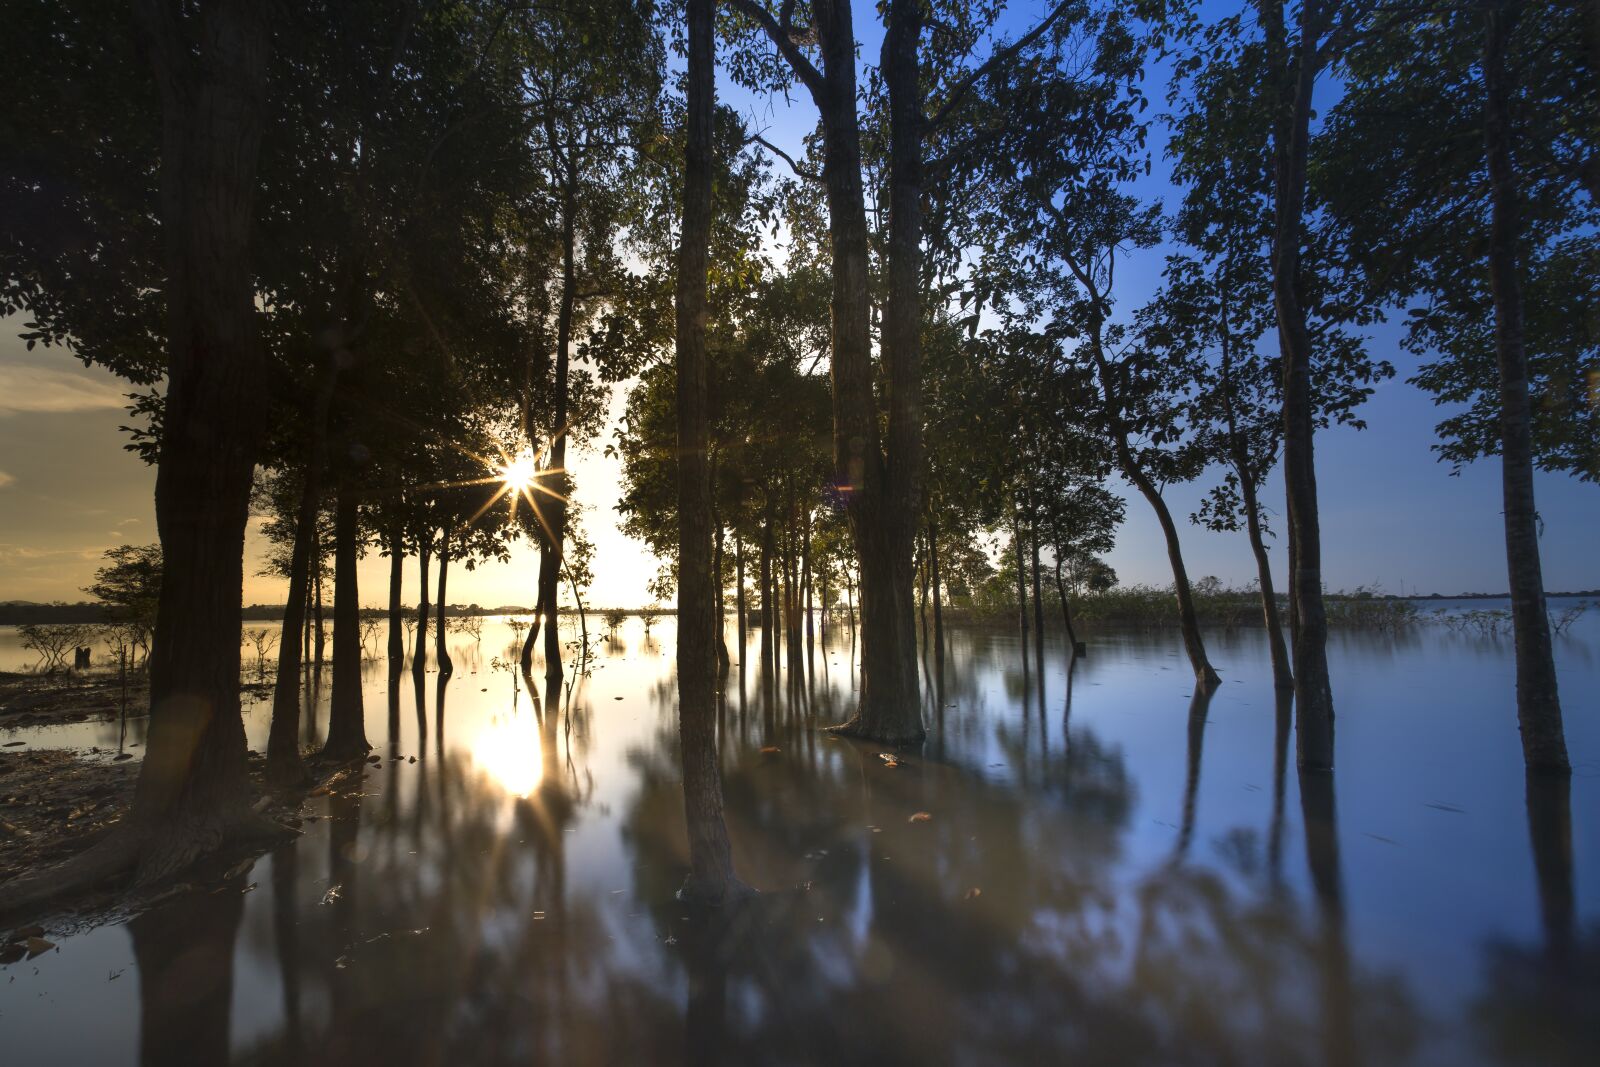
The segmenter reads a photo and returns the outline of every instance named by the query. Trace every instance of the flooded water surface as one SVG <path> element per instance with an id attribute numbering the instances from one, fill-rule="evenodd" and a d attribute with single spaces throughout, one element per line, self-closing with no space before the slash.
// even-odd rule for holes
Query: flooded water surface
<path id="1" fill-rule="evenodd" d="M 1569 785 L 1525 784 L 1514 715 L 1510 637 L 1425 625 L 1395 634 L 1335 633 L 1330 649 L 1338 713 L 1336 774 L 1301 778 L 1294 766 L 1291 711 L 1276 700 L 1260 631 L 1209 634 L 1223 686 L 1197 697 L 1176 633 L 1100 634 L 1074 666 L 1066 642 L 1047 636 L 1040 663 L 1006 630 L 954 629 L 943 666 L 926 656 L 926 746 L 892 753 L 820 731 L 847 716 L 856 668 L 849 628 L 834 624 L 807 662 L 764 675 L 756 635 L 734 647 L 719 720 L 727 816 L 738 872 L 760 894 L 714 915 L 676 900 L 687 869 L 671 622 L 631 619 L 596 651 L 591 673 L 547 690 L 498 665 L 514 659 L 510 626 L 491 619 L 481 642 L 453 636 L 454 676 L 367 669 L 366 732 L 380 760 L 359 780 L 307 801 L 303 834 L 224 886 L 185 891 L 128 922 L 51 935 L 59 949 L 0 968 L 0 1062 L 20 1064 L 935 1063 L 1600 1064 L 1600 620 L 1590 614 L 1557 641 L 1574 776 Z M 0 734 L 36 747 L 139 745 L 142 720 L 127 733 L 100 721 Z M 264 750 L 270 696 L 246 696 L 250 745 Z M 327 721 L 325 685 L 306 724 L 308 744 Z"/>

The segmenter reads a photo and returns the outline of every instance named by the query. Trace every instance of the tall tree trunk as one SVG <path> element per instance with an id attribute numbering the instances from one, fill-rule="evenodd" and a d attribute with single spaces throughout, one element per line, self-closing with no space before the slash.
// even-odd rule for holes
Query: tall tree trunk
<path id="1" fill-rule="evenodd" d="M 918 580 L 918 613 L 922 644 L 925 653 L 930 643 L 929 630 L 928 610 L 930 575 L 930 567 L 925 540 L 916 569 Z"/>
<path id="2" fill-rule="evenodd" d="M 813 592 L 813 576 L 811 558 L 812 539 L 811 534 L 811 515 L 808 507 L 804 513 L 801 532 L 801 587 L 804 601 L 803 608 L 805 645 L 808 668 L 814 663 L 815 653 L 815 636 Z"/>
<path id="3" fill-rule="evenodd" d="M 1503 510 L 1517 670 L 1517 710 L 1525 763 L 1531 771 L 1570 774 L 1542 576 L 1534 486 L 1530 403 L 1518 247 L 1520 225 L 1517 180 L 1513 162 L 1512 87 L 1505 54 L 1522 5 L 1516 0 L 1485 0 L 1484 91 L 1485 146 L 1491 193 L 1491 224 L 1488 265 L 1494 301 L 1496 350 L 1499 384 Z"/>
<path id="4" fill-rule="evenodd" d="M 715 531 L 712 569 L 714 589 L 714 644 L 719 675 L 727 672 L 730 662 L 730 656 L 726 641 L 724 608 L 725 589 L 722 576 L 724 567 L 724 530 L 719 519 L 713 514 L 713 526 Z"/>
<path id="5" fill-rule="evenodd" d="M 544 636 L 546 678 L 560 678 L 563 673 L 558 620 L 560 576 L 563 564 L 567 517 L 566 497 L 571 490 L 565 467 L 567 437 L 569 369 L 576 297 L 576 229 L 577 199 L 576 174 L 569 163 L 562 213 L 562 286 L 558 311 L 554 398 L 554 430 L 549 452 L 551 469 L 560 472 L 561 483 L 557 495 L 548 501 L 552 566 L 540 570 L 540 598 L 548 615 Z"/>
<path id="6" fill-rule="evenodd" d="M 1166 503 L 1160 492 L 1133 460 L 1130 454 L 1124 458 L 1124 469 L 1155 512 L 1162 529 L 1174 578 L 1174 590 L 1179 609 L 1180 627 L 1187 654 L 1199 685 L 1215 687 L 1221 680 L 1209 662 L 1199 629 L 1191 588 L 1182 554 L 1177 528 Z M 1119 452 L 1128 452 L 1125 446 L 1119 446 Z"/>
<path id="7" fill-rule="evenodd" d="M 856 87 L 856 47 L 850 0 L 817 0 L 810 13 L 823 64 L 819 72 L 793 41 L 787 5 L 776 18 L 757 3 L 734 4 L 761 24 L 814 98 L 823 127 L 823 170 L 833 271 L 831 351 L 835 479 L 844 498 L 861 568 L 862 678 L 857 714 L 839 729 L 846 733 L 888 742 L 915 742 L 923 739 L 913 614 L 911 558 L 921 474 L 920 402 L 922 90 L 918 68 L 920 9 L 913 0 L 891 0 L 882 63 L 890 100 L 890 284 L 884 319 L 885 392 L 889 402 L 887 458 L 882 447 L 871 350 L 869 262 Z"/>
<path id="8" fill-rule="evenodd" d="M 298 743 L 300 720 L 300 678 L 303 630 L 310 549 L 306 536 L 305 509 L 302 505 L 291 560 L 289 594 L 286 602 L 268 743 L 266 772 L 268 783 L 276 787 L 291 787 L 307 781 L 307 774 Z"/>
<path id="9" fill-rule="evenodd" d="M 325 555 L 321 538 L 321 521 L 313 524 L 312 595 L 312 621 L 314 642 L 313 663 L 314 671 L 319 677 L 325 660 L 326 634 L 324 607 Z"/>
<path id="10" fill-rule="evenodd" d="M 1270 559 L 1264 541 L 1254 480 L 1246 474 L 1241 474 L 1241 493 L 1246 511 L 1246 525 L 1248 537 L 1257 566 L 1264 625 L 1267 633 L 1275 687 L 1282 690 L 1293 690 L 1293 674 L 1283 631 L 1271 569 Z"/>
<path id="11" fill-rule="evenodd" d="M 1035 652 L 1042 683 L 1042 678 L 1044 667 L 1044 623 L 1039 538 L 1036 518 L 1030 525 L 1030 537 L 1034 623 L 1035 631 Z"/>
<path id="12" fill-rule="evenodd" d="M 1256 473 L 1245 439 L 1239 430 L 1234 403 L 1235 384 L 1232 372 L 1233 340 L 1230 324 L 1230 292 L 1226 284 L 1219 286 L 1221 359 L 1220 367 L 1229 454 L 1234 471 L 1239 480 L 1241 497 L 1246 519 L 1247 534 L 1256 563 L 1265 626 L 1276 688 L 1282 690 L 1293 689 L 1293 675 L 1279 614 L 1269 557 L 1265 546 L 1258 500 Z"/>
<path id="13" fill-rule="evenodd" d="M 712 199 L 712 124 L 714 104 L 714 0 L 688 0 L 688 77 L 687 136 L 683 220 L 676 290 L 676 354 L 677 358 L 679 581 L 677 660 L 680 738 L 691 871 L 684 895 L 718 904 L 741 888 L 735 875 L 725 821 L 715 735 L 715 686 L 717 659 L 712 642 L 719 612 L 714 593 L 721 580 L 712 576 L 712 487 L 709 464 L 709 424 L 705 341 Z"/>
<path id="14" fill-rule="evenodd" d="M 389 577 L 388 620 L 388 636 L 387 651 L 390 675 L 399 672 L 404 656 L 402 595 L 403 591 L 404 541 L 400 526 L 396 523 L 389 531 L 390 572 Z"/>
<path id="15" fill-rule="evenodd" d="M 736 605 L 738 628 L 738 646 L 740 653 L 740 663 L 742 668 L 745 659 L 747 616 L 747 606 L 745 584 L 745 571 L 742 535 L 736 529 L 735 534 L 736 594 Z"/>
<path id="16" fill-rule="evenodd" d="M 928 522 L 928 540 L 930 548 L 931 577 L 934 611 L 934 639 L 936 651 L 935 657 L 938 676 L 942 678 L 942 669 L 945 652 L 944 624 L 942 606 L 942 576 L 938 546 L 938 529 L 937 520 L 930 515 Z"/>
<path id="17" fill-rule="evenodd" d="M 773 537 L 770 516 L 764 520 L 760 550 L 760 575 L 761 655 L 763 667 L 770 676 L 776 671 L 776 642 L 774 638 L 775 612 L 773 598 L 773 583 L 772 560 Z"/>
<path id="18" fill-rule="evenodd" d="M 432 545 L 432 530 L 423 526 L 418 537 L 419 599 L 417 611 L 417 632 L 412 667 L 414 674 L 426 672 L 427 654 L 427 640 L 430 610 L 429 596 L 430 590 L 430 564 Z"/>
<path id="19" fill-rule="evenodd" d="M 442 532 L 439 557 L 438 580 L 435 623 L 436 659 L 440 673 L 446 675 L 453 673 L 453 664 L 447 650 L 447 584 L 448 568 L 451 557 L 453 528 L 448 524 Z"/>
<path id="20" fill-rule="evenodd" d="M 1299 273 L 1307 179 L 1312 97 L 1321 60 L 1317 45 L 1327 16 L 1324 3 L 1306 0 L 1300 6 L 1298 38 L 1292 63 L 1283 40 L 1281 3 L 1276 6 L 1276 22 L 1268 48 L 1274 70 L 1286 71 L 1274 131 L 1274 234 L 1272 252 L 1273 293 L 1284 380 L 1284 470 L 1290 541 L 1293 547 L 1294 569 L 1290 577 L 1292 606 L 1295 623 L 1293 665 L 1297 715 L 1297 761 L 1302 768 L 1325 770 L 1333 766 L 1333 701 L 1326 652 L 1327 624 L 1322 595 L 1321 546 L 1313 451 L 1312 357 L 1310 336 L 1299 292 Z"/>
<path id="21" fill-rule="evenodd" d="M 1021 517 L 1020 507 L 1014 505 L 1013 513 L 1012 536 L 1017 578 L 1018 612 L 1020 643 L 1023 653 L 1025 671 L 1027 667 L 1027 639 L 1029 630 L 1026 580 L 1025 547 L 1021 531 Z"/>
<path id="22" fill-rule="evenodd" d="M 160 216 L 165 248 L 167 386 L 155 496 L 156 520 L 165 559 L 177 563 L 163 572 L 149 666 L 151 712 L 146 750 L 125 832 L 138 837 L 138 880 L 152 880 L 184 866 L 217 846 L 251 818 L 239 697 L 242 561 L 252 473 L 263 426 L 258 402 L 265 386 L 265 355 L 259 335 L 249 248 L 264 114 L 270 36 L 267 10 L 253 3 L 219 0 L 202 17 L 181 15 L 157 0 L 142 0 L 136 11 L 147 38 L 162 105 Z"/>
<path id="23" fill-rule="evenodd" d="M 540 576 L 537 582 L 536 600 L 530 625 L 521 650 L 520 661 L 521 670 L 525 674 L 531 673 L 532 658 L 541 632 L 541 625 L 548 611 L 546 600 L 547 591 L 543 575 L 545 570 L 554 566 L 548 543 L 541 543 L 540 548 Z"/>
<path id="24" fill-rule="evenodd" d="M 1054 577 L 1061 606 L 1064 626 L 1069 638 L 1072 658 L 1076 658 L 1079 654 L 1080 645 L 1075 632 L 1070 613 L 1070 604 L 1062 574 L 1062 553 L 1059 546 L 1056 550 L 1056 556 L 1054 570 Z"/>
<path id="25" fill-rule="evenodd" d="M 364 732 L 364 712 L 361 677 L 360 610 L 357 571 L 359 552 L 359 517 L 355 487 L 347 477 L 339 477 L 337 489 L 335 546 L 334 644 L 330 720 L 324 754 L 335 760 L 360 759 L 371 747 Z"/>

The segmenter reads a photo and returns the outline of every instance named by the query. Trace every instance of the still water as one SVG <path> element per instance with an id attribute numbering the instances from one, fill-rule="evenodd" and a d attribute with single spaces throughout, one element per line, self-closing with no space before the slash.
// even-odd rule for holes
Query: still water
<path id="1" fill-rule="evenodd" d="M 494 663 L 513 659 L 509 626 L 491 619 L 481 643 L 453 635 L 454 677 L 366 674 L 367 735 L 384 761 L 354 786 L 308 801 L 304 834 L 219 891 L 189 892 L 131 921 L 57 937 L 60 950 L 0 969 L 0 1061 L 19 1064 L 892 1063 L 1599 1064 L 1600 1054 L 1600 622 L 1591 612 L 1556 646 L 1575 773 L 1568 793 L 1525 789 L 1513 707 L 1511 640 L 1428 626 L 1395 634 L 1335 633 L 1330 651 L 1338 710 L 1336 777 L 1300 780 L 1259 630 L 1208 635 L 1224 683 L 1210 700 L 1196 699 L 1176 633 L 1100 634 L 1072 669 L 1064 642 L 1047 637 L 1041 668 L 1007 631 L 956 629 L 942 671 L 927 657 L 927 744 L 889 764 L 876 746 L 837 740 L 816 728 L 845 718 L 855 671 L 850 631 L 835 625 L 808 664 L 766 678 L 753 634 L 729 676 L 720 727 L 729 829 L 741 878 L 762 891 L 750 904 L 711 918 L 675 901 L 687 864 L 676 746 L 672 622 L 630 620 L 595 652 L 590 674 L 547 694 Z M 5 734 L 36 746 L 118 747 L 117 724 L 84 723 Z M 250 744 L 264 749 L 270 696 L 246 705 Z M 305 726 L 312 741 L 327 720 L 325 685 Z"/>

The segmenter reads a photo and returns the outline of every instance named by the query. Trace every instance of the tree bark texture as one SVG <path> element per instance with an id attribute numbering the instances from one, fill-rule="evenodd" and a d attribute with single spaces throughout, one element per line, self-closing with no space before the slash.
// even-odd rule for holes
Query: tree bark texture
<path id="1" fill-rule="evenodd" d="M 180 868 L 221 842 L 251 816 L 239 695 L 241 604 L 244 537 L 253 468 L 263 428 L 259 400 L 265 385 L 265 353 L 259 334 L 249 249 L 264 113 L 270 35 L 266 8 L 239 0 L 219 0 L 200 15 L 186 16 L 167 4 L 146 0 L 137 6 L 162 102 L 160 211 L 165 250 L 167 385 L 155 495 L 157 523 L 165 559 L 183 563 L 163 573 L 149 667 L 151 712 L 147 746 L 129 818 L 131 832 L 144 834 L 137 877 L 146 881 Z"/>
<path id="2" fill-rule="evenodd" d="M 709 244 L 712 208 L 712 126 L 714 103 L 714 0 L 688 0 L 687 138 L 682 229 L 676 288 L 676 328 L 679 531 L 677 675 L 679 694 L 679 723 L 690 868 L 684 896 L 719 904 L 738 888 L 725 821 L 715 735 L 717 580 L 712 571 L 712 489 L 709 460 L 709 422 L 705 334 L 708 309 Z"/>
<path id="3" fill-rule="evenodd" d="M 1516 0 L 1485 0 L 1484 135 L 1491 196 L 1491 223 L 1488 263 L 1495 313 L 1495 337 L 1499 384 L 1503 511 L 1517 671 L 1517 710 L 1525 764 L 1530 771 L 1570 774 L 1543 583 L 1534 487 L 1531 415 L 1518 248 L 1520 222 L 1511 115 L 1512 85 L 1506 55 L 1521 6 Z"/>
<path id="4" fill-rule="evenodd" d="M 361 758 L 371 749 L 364 730 L 364 708 L 361 677 L 360 608 L 357 569 L 359 554 L 359 515 L 355 485 L 347 478 L 341 476 L 337 486 L 335 549 L 334 637 L 331 701 L 328 738 L 324 751 L 331 758 L 342 760 Z"/>
<path id="5" fill-rule="evenodd" d="M 1297 761 L 1305 769 L 1326 770 L 1333 768 L 1333 701 L 1326 652 L 1327 625 L 1322 593 L 1320 530 L 1313 450 L 1312 359 L 1310 335 L 1298 287 L 1309 148 L 1312 96 L 1320 63 L 1317 45 L 1325 17 L 1325 6 L 1317 0 L 1306 0 L 1300 7 L 1298 38 L 1292 63 L 1280 38 L 1268 55 L 1276 54 L 1283 81 L 1274 133 L 1274 225 L 1272 277 L 1277 330 L 1284 377 L 1284 471 L 1289 530 L 1294 565 L 1290 580 L 1294 633 L 1293 667 L 1297 714 Z"/>

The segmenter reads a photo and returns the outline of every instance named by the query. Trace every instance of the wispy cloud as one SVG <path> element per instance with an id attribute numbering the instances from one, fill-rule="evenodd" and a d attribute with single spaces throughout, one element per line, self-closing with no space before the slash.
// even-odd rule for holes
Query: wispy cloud
<path id="1" fill-rule="evenodd" d="M 0 416 L 22 413 L 59 413 L 124 408 L 127 403 L 125 395 L 129 388 L 109 378 L 99 380 L 57 368 L 0 363 Z"/>

